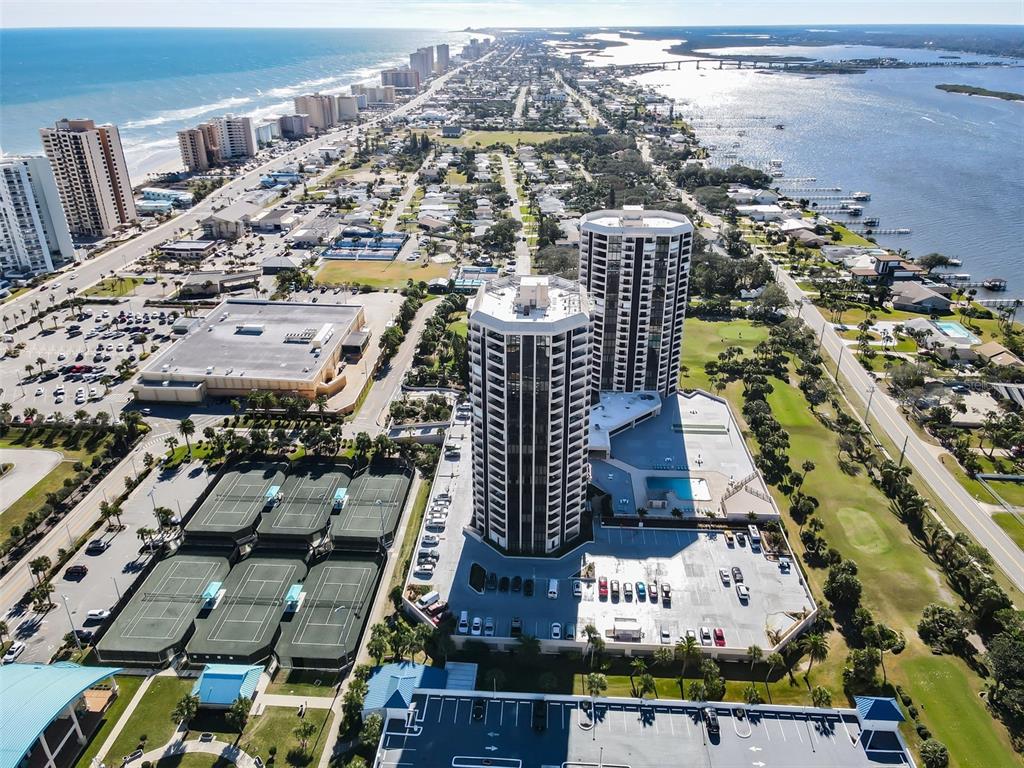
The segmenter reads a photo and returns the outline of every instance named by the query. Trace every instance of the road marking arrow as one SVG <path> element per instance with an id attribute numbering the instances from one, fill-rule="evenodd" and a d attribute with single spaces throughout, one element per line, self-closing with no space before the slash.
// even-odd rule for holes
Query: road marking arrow
<path id="1" fill-rule="evenodd" d="M 493 731 L 487 733 L 488 737 L 489 737 L 493 738 L 498 736 L 500 734 L 497 732 L 493 732 Z"/>
<path id="2" fill-rule="evenodd" d="M 488 751 L 497 751 L 498 748 L 495 746 L 488 746 L 484 748 Z"/>
<path id="3" fill-rule="evenodd" d="M 750 752 L 751 751 L 756 752 L 762 751 L 762 748 L 756 746 L 753 746 L 749 747 Z"/>
<path id="4" fill-rule="evenodd" d="M 763 768 L 767 764 L 766 763 L 759 761 L 755 762 L 751 764 L 757 768 Z"/>

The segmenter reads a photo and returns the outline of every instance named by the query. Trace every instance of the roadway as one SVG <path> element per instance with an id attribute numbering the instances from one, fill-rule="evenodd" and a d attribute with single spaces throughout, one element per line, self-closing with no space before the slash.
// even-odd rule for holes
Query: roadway
<path id="1" fill-rule="evenodd" d="M 532 259 L 525 233 L 525 225 L 520 207 L 526 201 L 521 201 L 509 158 L 503 152 L 499 155 L 502 168 L 502 172 L 505 189 L 511 200 L 511 213 L 514 219 L 520 222 L 524 227 L 516 237 L 514 251 L 516 261 L 515 274 L 520 275 L 527 275 L 531 274 Z"/>

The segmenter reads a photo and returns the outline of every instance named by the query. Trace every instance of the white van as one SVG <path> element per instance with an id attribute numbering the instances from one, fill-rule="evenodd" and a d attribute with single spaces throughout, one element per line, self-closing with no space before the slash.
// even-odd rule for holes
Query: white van
<path id="1" fill-rule="evenodd" d="M 558 595 L 558 579 L 549 579 L 548 590 L 547 595 L 549 599 L 557 599 Z"/>
<path id="2" fill-rule="evenodd" d="M 469 622 L 468 611 L 465 610 L 461 611 L 457 627 L 458 634 L 463 635 L 468 634 L 469 630 Z"/>
<path id="3" fill-rule="evenodd" d="M 417 602 L 418 608 L 425 609 L 436 603 L 440 598 L 438 591 L 432 591 L 418 598 Z"/>

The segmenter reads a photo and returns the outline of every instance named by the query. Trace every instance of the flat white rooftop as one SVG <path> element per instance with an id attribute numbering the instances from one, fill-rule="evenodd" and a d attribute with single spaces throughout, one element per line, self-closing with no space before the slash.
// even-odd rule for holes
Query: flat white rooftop
<path id="1" fill-rule="evenodd" d="M 249 379 L 312 380 L 362 318 L 362 308 L 357 305 L 320 304 L 231 299 L 221 303 L 193 328 L 191 332 L 152 360 L 142 371 L 142 379 L 149 381 L 165 376 L 192 378 L 237 376 Z"/>
<path id="2" fill-rule="evenodd" d="M 660 412 L 663 403 L 658 392 L 601 392 L 598 404 L 591 409 L 590 420 L 590 450 L 611 450 L 611 435 L 621 429 L 649 416 Z"/>
<path id="3" fill-rule="evenodd" d="M 472 317 L 478 320 L 494 319 L 500 327 L 510 324 L 529 326 L 568 321 L 589 323 L 590 303 L 584 289 L 578 283 L 552 276 L 511 276 L 486 282 L 480 289 L 472 305 Z"/>
<path id="4" fill-rule="evenodd" d="M 681 234 L 693 230 L 692 224 L 685 215 L 666 211 L 646 210 L 639 206 L 626 206 L 622 209 L 594 211 L 582 217 L 583 227 L 630 231 L 657 230 L 644 233 L 648 235 L 672 235 Z"/>

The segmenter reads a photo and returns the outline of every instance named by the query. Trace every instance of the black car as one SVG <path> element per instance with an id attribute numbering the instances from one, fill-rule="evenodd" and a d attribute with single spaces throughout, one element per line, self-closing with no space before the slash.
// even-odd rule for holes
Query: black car
<path id="1" fill-rule="evenodd" d="M 472 719 L 475 721 L 481 721 L 485 718 L 486 704 L 482 699 L 475 699 L 472 709 Z"/>
<path id="2" fill-rule="evenodd" d="M 532 578 L 526 578 L 523 584 L 523 594 L 528 597 L 532 597 L 534 593 L 534 582 Z"/>
<path id="3" fill-rule="evenodd" d="M 522 635 L 522 622 L 521 618 L 517 616 L 512 618 L 510 633 L 511 637 L 517 637 Z"/>
<path id="4" fill-rule="evenodd" d="M 80 642 L 87 643 L 91 642 L 95 636 L 95 632 L 92 630 L 80 629 L 76 629 L 74 633 Z"/>
<path id="5" fill-rule="evenodd" d="M 74 580 L 79 580 L 85 577 L 88 572 L 88 568 L 84 565 L 76 565 L 68 568 L 65 572 L 65 579 Z"/>
<path id="6" fill-rule="evenodd" d="M 547 706 L 545 701 L 534 701 L 532 711 L 532 726 L 535 731 L 545 731 L 547 723 Z"/>
<path id="7" fill-rule="evenodd" d="M 91 555 L 100 554 L 110 547 L 110 543 L 103 539 L 96 539 L 91 541 L 90 541 L 86 548 L 86 553 Z"/>
<path id="8" fill-rule="evenodd" d="M 498 579 L 496 573 L 492 572 L 488 574 L 486 582 L 486 589 L 489 591 L 493 591 L 497 589 Z"/>
<path id="9" fill-rule="evenodd" d="M 522 577 L 518 576 L 514 576 L 511 582 L 511 592 L 520 592 L 522 588 Z"/>
<path id="10" fill-rule="evenodd" d="M 500 592 L 508 592 L 510 583 L 509 577 L 503 575 L 500 579 L 498 588 Z"/>
<path id="11" fill-rule="evenodd" d="M 731 570 L 732 575 L 733 579 L 736 583 L 743 583 L 744 579 L 743 574 L 740 568 L 734 565 Z"/>
<path id="12" fill-rule="evenodd" d="M 709 734 L 716 735 L 719 733 L 720 729 L 717 713 L 713 707 L 708 706 L 702 709 L 702 718 Z"/>

